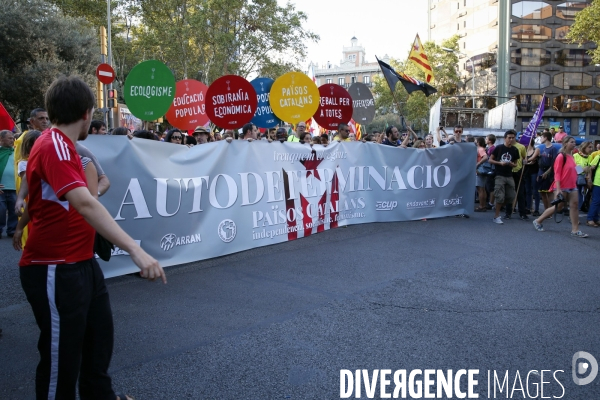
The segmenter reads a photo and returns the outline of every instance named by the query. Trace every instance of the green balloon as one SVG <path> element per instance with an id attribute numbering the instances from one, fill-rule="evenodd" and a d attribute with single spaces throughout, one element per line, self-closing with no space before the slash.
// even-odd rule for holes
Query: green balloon
<path id="1" fill-rule="evenodd" d="M 147 121 L 152 121 L 161 117 L 167 112 L 171 105 L 175 96 L 175 87 L 176 83 L 172 72 L 166 65 L 159 61 L 155 60 L 149 60 L 136 65 L 130 72 L 125 82 L 123 95 L 127 106 L 131 113 L 138 118 Z"/>

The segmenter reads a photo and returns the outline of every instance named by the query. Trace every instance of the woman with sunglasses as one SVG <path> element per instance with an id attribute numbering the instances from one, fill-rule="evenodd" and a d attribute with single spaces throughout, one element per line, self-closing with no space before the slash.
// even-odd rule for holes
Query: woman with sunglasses
<path id="1" fill-rule="evenodd" d="M 179 144 L 183 144 L 183 135 L 182 133 L 179 129 L 176 128 L 169 130 L 165 139 L 165 142 L 168 143 Z"/>

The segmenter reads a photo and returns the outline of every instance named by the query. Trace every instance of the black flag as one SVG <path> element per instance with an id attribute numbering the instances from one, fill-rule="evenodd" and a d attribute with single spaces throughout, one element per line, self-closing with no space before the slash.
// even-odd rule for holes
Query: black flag
<path id="1" fill-rule="evenodd" d="M 404 74 L 400 74 L 393 69 L 390 65 L 380 60 L 376 57 L 380 67 L 393 94 L 397 83 L 401 82 L 408 93 L 410 94 L 415 91 L 422 91 L 427 96 L 437 92 L 435 88 L 426 83 L 417 80 Z"/>

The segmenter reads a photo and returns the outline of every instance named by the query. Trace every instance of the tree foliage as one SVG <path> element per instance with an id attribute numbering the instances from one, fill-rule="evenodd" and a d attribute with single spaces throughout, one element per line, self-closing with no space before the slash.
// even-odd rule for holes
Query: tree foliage
<path id="1" fill-rule="evenodd" d="M 596 44 L 600 43 L 600 1 L 594 0 L 590 5 L 579 12 L 576 16 L 574 24 L 571 26 L 567 35 L 567 39 L 569 39 L 574 43 L 582 44 L 585 42 L 590 41 Z M 588 52 L 592 57 L 594 64 L 600 64 L 600 48 L 596 48 Z"/>
<path id="2" fill-rule="evenodd" d="M 0 100 L 14 117 L 44 104 L 44 94 L 51 82 L 61 74 L 67 75 L 78 74 L 90 84 L 95 85 L 94 71 L 97 64 L 99 50 L 97 37 L 85 21 L 65 16 L 58 10 L 42 0 L 0 0 Z"/>
<path id="3" fill-rule="evenodd" d="M 372 91 L 376 98 L 376 108 L 380 114 L 397 113 L 405 116 L 406 120 L 412 124 L 414 129 L 428 130 L 428 119 L 429 109 L 441 95 L 451 95 L 456 93 L 459 76 L 457 68 L 458 58 L 456 54 L 458 50 L 458 41 L 459 37 L 456 35 L 444 41 L 440 47 L 433 42 L 425 42 L 424 47 L 434 73 L 435 80 L 430 84 L 436 88 L 438 92 L 427 97 L 421 92 L 414 92 L 409 96 L 402 84 L 398 83 L 395 89 L 395 100 L 384 77 L 380 76 L 374 78 Z M 424 82 L 425 74 L 412 62 L 392 59 L 389 63 L 394 69 Z M 454 53 L 443 51 L 442 47 L 457 51 Z"/>
<path id="4" fill-rule="evenodd" d="M 283 7 L 273 0 L 138 0 L 141 22 L 134 32 L 133 46 L 144 53 L 145 58 L 153 58 L 166 62 L 174 72 L 177 79 L 203 77 L 204 82 L 209 83 L 225 74 L 236 74 L 244 77 L 262 71 L 290 70 L 297 66 L 306 54 L 306 40 L 318 40 L 318 36 L 303 28 L 307 16 L 289 3 Z M 281 61 L 284 54 L 286 61 Z"/>

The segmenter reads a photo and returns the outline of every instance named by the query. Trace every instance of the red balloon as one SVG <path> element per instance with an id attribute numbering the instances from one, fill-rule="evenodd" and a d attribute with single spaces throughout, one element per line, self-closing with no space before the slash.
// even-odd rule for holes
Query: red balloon
<path id="1" fill-rule="evenodd" d="M 240 76 L 232 75 L 226 75 L 214 81 L 208 89 L 206 99 L 206 111 L 211 121 L 216 125 L 225 129 L 236 129 L 251 121 L 256 111 L 257 105 L 257 98 L 255 90 L 250 82 Z"/>
<path id="2" fill-rule="evenodd" d="M 320 101 L 319 106 L 313 117 L 318 124 L 323 128 L 336 130 L 341 122 L 346 124 L 351 120 L 353 112 L 353 104 L 352 99 L 348 91 L 341 86 L 336 84 L 325 84 L 319 87 Z"/>
<path id="3" fill-rule="evenodd" d="M 203 83 L 196 80 L 189 79 L 177 82 L 175 97 L 171 106 L 165 115 L 170 124 L 182 130 L 193 130 L 198 126 L 204 126 L 210 121 L 205 109 L 205 101 L 208 87 Z"/>

